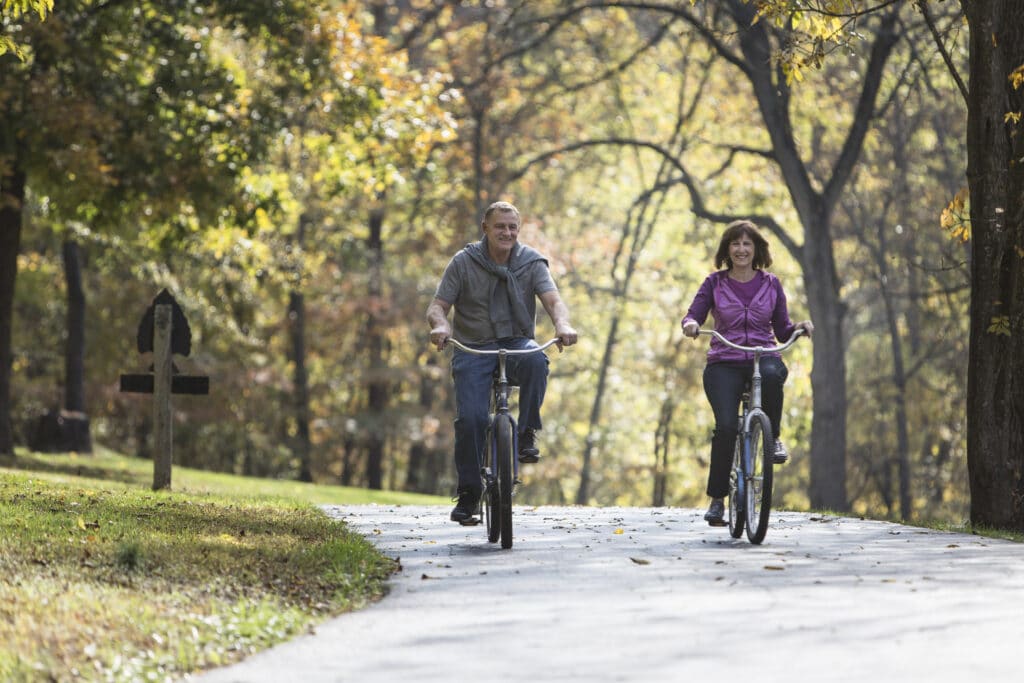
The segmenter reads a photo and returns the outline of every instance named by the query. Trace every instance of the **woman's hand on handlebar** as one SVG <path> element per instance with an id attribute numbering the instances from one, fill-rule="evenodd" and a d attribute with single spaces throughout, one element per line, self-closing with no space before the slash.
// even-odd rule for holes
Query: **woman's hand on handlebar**
<path id="1" fill-rule="evenodd" d="M 795 325 L 795 330 L 802 329 L 808 338 L 812 337 L 814 327 L 813 323 L 809 320 L 805 320 L 800 322 Z"/>
<path id="2" fill-rule="evenodd" d="M 684 335 L 696 339 L 699 335 L 699 325 L 695 320 L 682 321 L 682 330 Z"/>

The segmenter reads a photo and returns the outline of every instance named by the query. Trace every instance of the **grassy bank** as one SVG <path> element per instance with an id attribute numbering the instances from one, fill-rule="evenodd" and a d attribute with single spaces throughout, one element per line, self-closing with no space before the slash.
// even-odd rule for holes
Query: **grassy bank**
<path id="1" fill-rule="evenodd" d="M 231 662 L 309 629 L 327 617 L 360 607 L 382 595 L 394 565 L 359 536 L 325 517 L 315 503 L 437 503 L 436 497 L 261 480 L 174 468 L 174 492 L 151 492 L 152 464 L 102 451 L 93 456 L 20 454 L 0 471 L 0 680 L 174 680 L 186 673 Z"/>

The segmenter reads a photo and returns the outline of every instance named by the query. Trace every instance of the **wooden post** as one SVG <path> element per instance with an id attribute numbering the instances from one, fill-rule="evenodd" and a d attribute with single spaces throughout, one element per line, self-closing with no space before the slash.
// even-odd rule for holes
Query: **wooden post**
<path id="1" fill-rule="evenodd" d="M 154 435 L 155 441 L 153 490 L 169 489 L 171 485 L 172 453 L 172 415 L 171 410 L 172 364 L 171 338 L 172 326 L 172 306 L 167 304 L 157 304 L 154 311 L 153 347 L 154 359 L 153 377 L 154 405 Z"/>
<path id="2" fill-rule="evenodd" d="M 154 469 L 153 490 L 170 489 L 172 464 L 172 415 L 171 396 L 175 393 L 202 395 L 209 394 L 209 380 L 207 376 L 178 374 L 173 363 L 173 355 L 189 356 L 191 348 L 191 331 L 188 321 L 172 295 L 165 289 L 159 293 L 143 316 L 137 332 L 137 348 L 140 353 L 153 352 L 153 372 L 125 374 L 120 375 L 120 388 L 121 392 L 152 393 L 154 410 Z"/>

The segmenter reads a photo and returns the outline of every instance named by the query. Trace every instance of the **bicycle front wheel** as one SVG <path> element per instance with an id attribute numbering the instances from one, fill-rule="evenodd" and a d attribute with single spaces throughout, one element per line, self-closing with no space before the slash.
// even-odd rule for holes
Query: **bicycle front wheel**
<path id="1" fill-rule="evenodd" d="M 482 504 L 485 516 L 488 539 L 489 543 L 496 543 L 500 537 L 500 520 L 501 516 L 496 473 L 496 444 L 494 430 L 489 428 L 487 432 L 482 472 L 483 490 Z"/>
<path id="2" fill-rule="evenodd" d="M 766 534 L 771 507 L 773 483 L 773 463 L 774 441 L 769 420 L 762 414 L 752 421 L 747 443 L 748 461 L 749 465 L 746 494 L 747 535 L 750 542 L 757 544 L 762 542 Z"/>
<path id="3" fill-rule="evenodd" d="M 729 531 L 732 538 L 739 538 L 743 533 L 746 518 L 745 509 L 745 500 L 746 482 L 742 463 L 743 453 L 743 434 L 741 433 L 736 437 L 733 462 L 730 472 L 728 518 Z"/>
<path id="4" fill-rule="evenodd" d="M 513 543 L 512 504 L 512 495 L 515 477 L 514 470 L 514 463 L 512 423 L 511 418 L 507 415 L 498 415 L 495 419 L 495 456 L 497 471 L 497 487 L 501 544 L 502 548 L 507 549 L 511 548 Z"/>

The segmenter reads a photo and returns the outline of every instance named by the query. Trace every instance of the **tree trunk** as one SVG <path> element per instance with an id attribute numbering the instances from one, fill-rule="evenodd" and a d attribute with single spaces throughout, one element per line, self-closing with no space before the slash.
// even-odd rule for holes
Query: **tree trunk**
<path id="1" fill-rule="evenodd" d="M 289 296 L 288 319 L 291 342 L 291 352 L 294 365 L 293 375 L 294 391 L 294 418 L 296 422 L 296 434 L 292 439 L 293 453 L 299 462 L 299 471 L 298 480 L 304 482 L 313 482 L 310 461 L 311 448 L 309 426 L 309 397 L 308 376 L 305 364 L 305 320 L 304 297 L 301 291 L 293 290 Z"/>
<path id="2" fill-rule="evenodd" d="M 26 178 L 24 172 L 17 168 L 0 166 L 0 242 L 0 455 L 14 455 L 14 438 L 10 414 L 11 379 L 13 356 L 13 308 L 17 267 L 17 260 L 20 244 Z"/>
<path id="3" fill-rule="evenodd" d="M 813 342 L 813 367 L 811 372 L 812 400 L 812 421 L 809 498 L 812 507 L 842 511 L 848 508 L 846 488 L 846 420 L 847 414 L 845 341 L 843 331 L 846 306 L 841 300 L 828 228 L 817 227 L 817 232 L 808 229 L 804 248 L 806 256 L 803 262 L 804 280 L 810 314 L 815 326 Z"/>
<path id="4" fill-rule="evenodd" d="M 64 409 L 71 411 L 85 412 L 84 377 L 85 323 L 86 300 L 82 283 L 82 271 L 79 245 L 72 239 L 66 239 L 63 245 L 63 258 L 65 278 L 67 290 L 67 311 L 66 322 L 68 335 L 65 358 L 65 396 Z"/>
<path id="5" fill-rule="evenodd" d="M 909 432 L 906 405 L 907 379 L 903 358 L 903 346 L 893 296 L 886 284 L 887 270 L 884 263 L 885 253 L 884 246 L 879 263 L 882 275 L 882 294 L 889 334 L 891 352 L 893 361 L 892 378 L 895 394 L 895 413 L 893 417 L 897 431 L 897 461 L 900 510 L 900 519 L 907 520 L 913 516 Z"/>
<path id="6" fill-rule="evenodd" d="M 433 416 L 439 381 L 444 378 L 444 373 L 436 361 L 438 355 L 429 351 L 421 361 L 421 368 L 419 392 L 419 405 L 423 416 L 419 438 L 410 446 L 408 467 L 404 490 L 427 493 L 439 493 L 442 474 L 448 461 L 444 452 L 438 448 L 438 435 Z"/>
<path id="7" fill-rule="evenodd" d="M 613 353 L 617 339 L 617 333 L 620 315 L 617 311 L 613 316 L 605 342 L 605 347 L 601 363 L 598 370 L 598 379 L 592 404 L 587 435 L 585 440 L 579 484 L 575 501 L 577 505 L 587 505 L 590 498 L 591 463 L 598 438 L 598 427 L 600 423 L 603 400 L 609 370 L 612 364 Z"/>
<path id="8" fill-rule="evenodd" d="M 383 486 L 384 422 L 388 391 L 386 377 L 385 345 L 383 315 L 383 250 L 382 233 L 384 212 L 382 208 L 375 208 L 370 212 L 368 246 L 370 263 L 369 304 L 367 343 L 370 359 L 370 373 L 368 385 L 368 409 L 370 421 L 367 445 L 366 475 L 368 488 L 380 490 Z"/>
<path id="9" fill-rule="evenodd" d="M 668 456 L 670 451 L 672 426 L 676 403 L 675 397 L 670 393 L 662 403 L 655 433 L 654 466 L 652 506 L 661 507 L 666 504 L 668 471 Z"/>
<path id="10" fill-rule="evenodd" d="M 1013 84 L 1010 73 L 1024 65 L 1024 3 L 987 0 L 961 0 L 970 29 L 970 70 L 967 141 L 972 256 L 969 353 L 968 364 L 967 439 L 972 525 L 1024 530 L 1024 271 L 1024 163 L 1024 121 L 1007 120 L 1007 113 L 1024 113 L 1024 86 Z"/>
<path id="11" fill-rule="evenodd" d="M 310 427 L 310 404 L 308 378 L 306 364 L 305 332 L 306 322 L 303 291 L 294 288 L 289 294 L 289 300 L 287 317 L 291 346 L 291 357 L 293 364 L 293 396 L 296 433 L 291 439 L 293 454 L 299 462 L 298 480 L 304 482 L 312 482 Z M 304 212 L 298 219 L 295 241 L 300 250 L 303 248 L 306 228 L 309 218 Z"/>
<path id="12" fill-rule="evenodd" d="M 65 399 L 61 423 L 63 437 L 60 450 L 82 453 L 92 453 L 89 419 L 86 412 L 85 395 L 85 336 L 86 302 L 82 279 L 81 253 L 80 246 L 72 239 L 66 239 L 62 248 L 67 297 L 66 325 L 68 334 L 65 352 Z"/>

